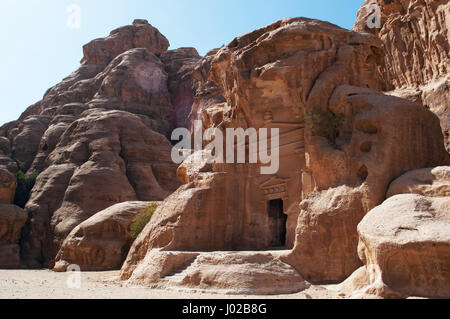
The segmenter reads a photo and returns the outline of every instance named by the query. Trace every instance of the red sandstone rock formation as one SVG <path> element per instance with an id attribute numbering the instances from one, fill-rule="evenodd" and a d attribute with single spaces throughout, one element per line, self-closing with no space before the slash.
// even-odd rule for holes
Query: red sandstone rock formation
<path id="1" fill-rule="evenodd" d="M 0 268 L 15 268 L 20 267 L 20 249 L 18 243 L 21 230 L 26 221 L 27 217 L 26 213 L 20 208 L 14 205 L 12 205 L 16 188 L 16 182 L 15 178 L 4 166 L 0 166 Z"/>
<path id="2" fill-rule="evenodd" d="M 193 78 L 194 67 L 201 58 L 196 49 L 194 48 L 179 48 L 181 49 L 167 51 L 161 55 L 161 59 L 165 65 L 165 69 L 169 77 L 168 82 L 168 86 L 171 97 L 172 104 L 174 109 L 173 120 L 173 127 L 177 128 L 182 127 L 189 127 L 189 116 L 194 99 Z"/>
<path id="3" fill-rule="evenodd" d="M 57 269 L 62 271 L 70 263 L 78 263 L 84 270 L 105 270 L 119 267 L 130 243 L 127 227 L 141 205 L 120 202 L 165 200 L 130 249 L 120 275 L 130 283 L 159 287 L 209 289 L 229 293 L 290 293 L 304 290 L 309 283 L 341 282 L 364 264 L 343 286 L 361 291 L 361 296 L 401 297 L 409 295 L 448 296 L 446 267 L 448 263 L 448 199 L 417 196 L 395 197 L 378 207 L 389 195 L 412 191 L 428 196 L 435 194 L 448 197 L 448 174 L 440 168 L 407 172 L 411 170 L 450 164 L 437 117 L 423 106 L 391 95 L 410 97 L 429 106 L 445 122 L 447 94 L 448 42 L 443 41 L 448 4 L 441 1 L 390 1 L 385 5 L 381 0 L 384 28 L 375 31 L 364 28 L 365 10 L 361 9 L 355 30 L 369 31 L 375 35 L 342 29 L 329 23 L 303 18 L 284 19 L 240 37 L 201 58 L 192 47 L 168 51 L 169 41 L 143 19 L 86 45 L 81 67 L 45 94 L 43 100 L 30 107 L 19 120 L 0 127 L 0 198 L 7 203 L 0 205 L 0 250 L 0 267 L 18 267 L 19 259 L 18 237 L 28 215 L 21 242 L 22 263 L 37 268 L 52 261 L 59 249 Z M 177 168 L 170 158 L 172 146 L 166 138 L 174 127 L 192 128 L 193 120 L 200 120 L 205 128 L 278 128 L 280 132 L 280 170 L 274 175 L 261 175 L 262 164 L 208 164 L 198 151 Z M 14 179 L 11 174 L 18 170 L 15 160 L 23 162 L 29 173 L 40 174 L 24 211 L 12 205 Z M 430 271 L 415 272 L 409 268 L 423 265 L 420 259 L 442 270 L 433 275 Z M 431 239 L 438 243 L 430 248 L 431 255 L 418 250 Z M 419 34 L 426 34 L 428 41 L 415 41 Z M 389 96 L 376 91 L 397 89 Z M 427 219 L 419 218 L 414 213 L 420 209 Z M 418 231 L 403 229 L 404 225 L 413 225 Z M 437 237 L 427 236 L 437 228 Z M 389 262 L 392 251 L 398 258 Z M 371 278 L 372 265 L 377 276 Z"/>
<path id="4" fill-rule="evenodd" d="M 16 163 L 11 158 L 24 163 L 28 173 L 40 174 L 25 210 L 31 216 L 24 230 L 22 253 L 25 264 L 34 267 L 45 265 L 55 257 L 57 250 L 67 234 L 77 225 L 94 214 L 114 204 L 130 200 L 162 200 L 179 186 L 176 176 L 176 167 L 170 159 L 171 145 L 165 136 L 169 136 L 174 122 L 174 107 L 169 89 L 178 89 L 173 82 L 169 88 L 169 76 L 166 72 L 166 66 L 159 57 L 169 48 L 168 40 L 144 20 L 137 20 L 131 25 L 114 30 L 107 38 L 94 40 L 84 47 L 84 57 L 80 68 L 46 93 L 41 101 L 27 109 L 18 121 L 9 123 L 0 128 L 2 139 L 0 159 L 13 172 L 17 171 Z M 189 84 L 190 73 L 183 74 L 184 65 L 192 64 L 195 54 L 188 52 L 180 59 L 169 55 L 165 60 L 174 78 L 180 76 Z M 179 97 L 190 92 L 181 90 L 172 94 Z M 185 104 L 177 107 L 187 109 L 183 112 L 190 112 L 190 105 Z"/>
<path id="5" fill-rule="evenodd" d="M 119 269 L 123 263 L 133 239 L 130 233 L 130 225 L 135 221 L 136 217 L 144 211 L 149 206 L 150 202 L 125 202 L 110 207 L 96 214 L 73 229 L 64 241 L 62 246 L 57 255 L 56 260 L 55 271 L 66 271 L 67 267 L 72 264 L 78 265 L 82 271 L 101 271 Z"/>
<path id="6" fill-rule="evenodd" d="M 359 269 L 340 286 L 341 291 L 356 298 L 402 298 L 410 296 L 435 297 L 448 298 L 450 294 L 449 286 L 450 234 L 450 198 L 448 194 L 450 183 L 450 167 L 446 166 L 432 169 L 424 169 L 411 171 L 398 178 L 390 185 L 386 201 L 368 213 L 358 226 L 359 240 L 358 253 L 365 266 Z"/>
<path id="7" fill-rule="evenodd" d="M 383 41 L 386 52 L 385 61 L 380 68 L 380 74 L 385 83 L 384 90 L 392 94 L 418 102 L 429 108 L 440 117 L 443 131 L 446 136 L 447 149 L 450 150 L 450 117 L 449 113 L 450 89 L 449 67 L 450 63 L 450 36 L 448 27 L 450 19 L 450 2 L 443 0 L 428 1 L 422 0 L 396 0 L 392 1 L 376 0 L 367 0 L 359 11 L 354 30 L 362 32 L 369 32 L 375 34 Z M 381 8 L 381 28 L 368 28 L 366 21 L 372 13 L 369 9 L 370 3 L 375 3 Z"/>
<path id="8" fill-rule="evenodd" d="M 171 145 L 165 137 L 147 127 L 141 117 L 122 111 L 91 110 L 85 113 L 85 116 L 72 123 L 62 136 L 56 148 L 47 158 L 49 165 L 38 177 L 30 199 L 25 208 L 31 219 L 25 231 L 23 250 L 24 260 L 35 266 L 34 262 L 41 256 L 46 260 L 53 259 L 61 243 L 74 227 L 98 212 L 115 204 L 127 201 L 143 200 L 147 201 L 163 199 L 176 189 L 179 185 L 176 179 L 176 167 L 170 159 Z"/>
<path id="9" fill-rule="evenodd" d="M 388 186 L 392 180 L 411 169 L 433 166 L 448 162 L 438 119 L 429 111 L 417 104 L 373 91 L 381 86 L 373 75 L 383 58 L 380 41 L 374 36 L 348 31 L 321 21 L 299 18 L 283 20 L 235 39 L 228 45 L 212 53 L 199 62 L 194 73 L 197 92 L 191 117 L 202 120 L 204 128 L 280 128 L 280 171 L 274 176 L 260 175 L 260 164 L 246 165 L 221 164 L 207 165 L 201 162 L 188 160 L 179 168 L 178 175 L 185 185 L 163 202 L 141 235 L 134 243 L 122 270 L 122 279 L 133 278 L 134 271 L 139 271 L 139 278 L 154 276 L 155 268 L 145 266 L 154 250 L 175 251 L 253 250 L 269 249 L 278 246 L 293 250 L 280 256 L 280 260 L 296 268 L 302 277 L 313 282 L 339 282 L 348 277 L 361 263 L 357 254 L 358 237 L 357 225 L 368 211 L 384 201 Z M 286 229 L 273 229 L 272 213 L 286 224 Z M 276 211 L 271 210 L 279 202 Z"/>

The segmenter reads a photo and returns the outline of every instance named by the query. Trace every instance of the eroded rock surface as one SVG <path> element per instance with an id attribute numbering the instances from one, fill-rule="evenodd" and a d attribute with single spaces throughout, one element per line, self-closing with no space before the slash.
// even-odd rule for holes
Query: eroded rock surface
<path id="1" fill-rule="evenodd" d="M 73 228 L 96 213 L 118 203 L 129 201 L 161 201 L 179 186 L 176 177 L 176 166 L 170 158 L 171 145 L 165 137 L 147 127 L 139 116 L 123 111 L 92 110 L 80 119 L 72 123 L 62 136 L 57 146 L 47 159 L 50 164 L 38 177 L 30 199 L 25 208 L 31 219 L 27 226 L 24 239 L 23 253 L 25 262 L 35 265 L 41 260 L 49 261 L 53 258 L 62 242 Z"/>
<path id="2" fill-rule="evenodd" d="M 391 183 L 387 193 L 387 198 L 401 194 L 417 194 L 428 197 L 450 197 L 450 166 L 441 166 L 443 167 L 427 168 L 408 172 Z"/>
<path id="3" fill-rule="evenodd" d="M 135 220 L 138 215 L 143 213 L 148 207 L 151 202 L 125 202 L 110 207 L 96 214 L 74 228 L 64 241 L 61 248 L 58 253 L 56 259 L 55 271 L 66 271 L 67 267 L 72 264 L 78 265 L 82 271 L 102 271 L 120 269 L 133 239 L 130 233 L 130 226 Z"/>
<path id="4" fill-rule="evenodd" d="M 27 215 L 22 208 L 9 204 L 0 203 L 0 268 L 16 268 L 20 267 L 20 253 L 19 240 L 21 231 L 27 219 Z"/>
<path id="5" fill-rule="evenodd" d="M 359 250 L 359 255 L 365 266 L 361 269 L 348 280 L 352 283 L 363 277 L 368 279 L 365 285 L 355 283 L 354 297 L 376 296 L 385 298 L 414 296 L 429 297 L 433 298 L 439 297 L 448 298 L 450 294 L 450 275 L 449 271 L 450 251 L 450 197 L 426 197 L 415 194 L 406 194 L 393 196 L 367 214 L 358 227 L 360 239 Z"/>
<path id="6" fill-rule="evenodd" d="M 196 253 L 153 250 L 147 255 L 145 263 L 141 264 L 139 268 L 134 271 L 132 276 L 126 283 L 133 285 L 148 286 L 163 289 L 188 289 L 198 291 L 206 290 L 217 293 L 232 294 L 267 295 L 296 293 L 306 289 L 310 286 L 292 267 L 282 262 L 277 257 L 279 252 L 210 252 Z"/>
<path id="7" fill-rule="evenodd" d="M 382 94 L 374 90 L 381 87 L 374 74 L 383 57 L 382 44 L 375 36 L 348 31 L 328 23 L 301 18 L 283 20 L 235 39 L 228 45 L 213 51 L 198 63 L 194 71 L 196 94 L 190 119 L 201 119 L 204 128 L 280 128 L 280 170 L 274 175 L 261 175 L 261 163 L 241 165 L 225 164 L 206 165 L 202 162 L 185 162 L 178 171 L 179 177 L 186 184 L 164 201 L 153 218 L 133 245 L 122 269 L 123 279 L 131 278 L 134 272 L 148 263 L 153 250 L 176 251 L 265 250 L 276 247 L 295 248 L 279 258 L 293 267 L 307 280 L 320 283 L 342 281 L 361 265 L 357 254 L 358 236 L 356 227 L 367 212 L 384 201 L 389 182 L 409 170 L 446 164 L 450 158 L 443 145 L 443 138 L 437 117 L 421 106 L 406 100 Z M 323 204 L 319 210 L 313 204 L 318 197 Z"/>
<path id="8" fill-rule="evenodd" d="M 0 166 L 0 204 L 9 204 L 13 203 L 16 187 L 17 183 L 15 177 L 9 171 L 4 168 Z"/>
<path id="9" fill-rule="evenodd" d="M 176 167 L 170 159 L 171 145 L 166 137 L 170 135 L 174 121 L 174 111 L 166 66 L 159 57 L 169 48 L 169 41 L 145 20 L 135 20 L 133 25 L 113 30 L 108 37 L 95 40 L 84 46 L 84 56 L 80 68 L 55 86 L 47 91 L 42 100 L 28 108 L 17 121 L 5 124 L 0 129 L 1 142 L 0 163 L 13 173 L 17 171 L 16 160 L 27 174 L 35 173 L 39 175 L 26 209 L 31 218 L 24 229 L 22 255 L 25 265 L 35 267 L 47 266 L 53 259 L 62 242 L 74 227 L 94 214 L 116 203 L 138 200 L 147 201 L 162 200 L 179 186 L 176 176 Z M 168 63 L 176 66 L 173 75 L 177 76 L 186 60 L 173 58 Z M 190 73 L 182 77 L 188 84 Z M 194 57 L 194 53 L 188 52 L 187 56 Z M 186 103 L 185 109 L 190 110 Z"/>
<path id="10" fill-rule="evenodd" d="M 392 94 L 418 102 L 429 108 L 440 117 L 442 129 L 446 137 L 447 150 L 450 150 L 450 111 L 449 107 L 450 95 L 450 77 L 449 73 L 450 57 L 450 32 L 449 28 L 450 14 L 450 5 L 449 1 L 399 0 L 390 1 L 378 0 L 366 0 L 359 12 L 357 20 L 353 29 L 362 32 L 367 32 L 375 34 L 383 41 L 386 52 L 385 58 L 379 69 L 380 77 L 385 81 L 384 90 Z M 369 9 L 372 3 L 377 4 L 381 10 L 381 28 L 368 28 L 367 21 L 374 11 Z"/>
<path id="11" fill-rule="evenodd" d="M 176 128 L 189 127 L 189 116 L 194 101 L 193 74 L 196 64 L 201 58 L 196 49 L 194 48 L 181 48 L 174 50 L 169 50 L 161 55 L 161 59 L 165 65 L 169 78 L 168 87 L 171 94 L 171 99 L 173 107 L 173 126 Z"/>

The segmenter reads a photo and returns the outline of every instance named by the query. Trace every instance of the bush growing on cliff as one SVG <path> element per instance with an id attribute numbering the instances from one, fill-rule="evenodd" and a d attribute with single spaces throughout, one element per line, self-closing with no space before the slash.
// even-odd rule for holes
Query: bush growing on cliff
<path id="1" fill-rule="evenodd" d="M 28 200 L 29 200 L 31 191 L 36 181 L 37 175 L 38 174 L 32 174 L 28 175 L 24 174 L 22 170 L 18 170 L 20 171 L 15 175 L 17 182 L 17 186 L 14 200 L 14 204 L 22 208 L 24 208 Z"/>
<path id="2" fill-rule="evenodd" d="M 151 218 L 158 207 L 158 203 L 150 203 L 147 208 L 143 210 L 140 214 L 137 215 L 133 222 L 130 226 L 130 234 L 134 240 L 135 239 L 136 239 L 151 219 Z"/>
<path id="3" fill-rule="evenodd" d="M 344 120 L 344 115 L 340 114 L 335 114 L 330 111 L 325 112 L 327 113 L 320 114 L 316 114 L 309 112 L 305 115 L 309 123 L 309 128 L 312 134 L 321 136 L 325 137 L 333 144 L 335 143 L 337 138 L 339 134 L 339 127 L 343 124 Z"/>

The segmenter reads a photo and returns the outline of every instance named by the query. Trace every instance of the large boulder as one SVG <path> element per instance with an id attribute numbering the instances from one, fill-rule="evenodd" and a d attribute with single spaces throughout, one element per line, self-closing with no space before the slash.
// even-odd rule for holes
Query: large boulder
<path id="1" fill-rule="evenodd" d="M 363 187 L 356 189 L 346 186 L 342 186 L 321 192 L 314 192 L 301 203 L 296 232 L 296 239 L 293 251 L 283 256 L 281 260 L 295 267 L 298 272 L 307 280 L 314 283 L 331 283 L 343 280 L 362 264 L 357 255 L 358 239 L 357 226 L 365 214 L 366 210 L 364 206 L 365 192 Z"/>
<path id="2" fill-rule="evenodd" d="M 78 265 L 82 271 L 102 271 L 120 269 L 123 262 L 134 239 L 130 232 L 130 226 L 140 214 L 144 213 L 151 203 L 149 202 L 124 202 L 108 208 L 96 214 L 74 228 L 64 241 L 56 257 L 55 271 L 66 271 L 67 267 L 72 264 Z"/>
<path id="3" fill-rule="evenodd" d="M 27 220 L 27 215 L 23 209 L 14 205 L 4 204 L 0 204 L 0 268 L 16 268 L 20 267 L 20 246 L 18 244 L 22 228 Z"/>
<path id="4" fill-rule="evenodd" d="M 409 193 L 422 195 L 428 197 L 441 197 L 450 196 L 450 166 L 442 166 L 444 167 L 428 168 L 408 172 L 392 182 L 388 190 L 387 195 L 388 198 L 396 195 Z"/>
<path id="5" fill-rule="evenodd" d="M 187 252 L 178 252 L 158 250 L 153 250 L 146 256 L 146 262 L 141 264 L 133 273 L 127 284 L 145 286 L 161 289 L 188 289 L 192 291 L 205 291 L 226 294 L 243 295 L 272 295 L 298 293 L 308 288 L 309 284 L 296 272 L 294 268 L 282 262 L 278 258 L 279 252 L 205 252 L 201 253 Z"/>
<path id="6" fill-rule="evenodd" d="M 359 255 L 365 266 L 348 280 L 354 282 L 361 277 L 369 279 L 365 285 L 359 285 L 360 289 L 354 292 L 354 297 L 376 296 L 381 297 L 402 297 L 413 296 L 450 298 L 450 197 L 426 197 L 415 194 L 404 194 L 392 197 L 368 213 L 358 227 L 360 239 L 359 250 Z"/>

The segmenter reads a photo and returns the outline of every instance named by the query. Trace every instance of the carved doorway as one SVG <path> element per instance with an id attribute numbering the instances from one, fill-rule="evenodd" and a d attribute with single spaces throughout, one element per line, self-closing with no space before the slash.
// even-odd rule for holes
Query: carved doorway
<path id="1" fill-rule="evenodd" d="M 271 239 L 270 248 L 278 248 L 285 247 L 286 243 L 286 230 L 287 216 L 284 212 L 283 205 L 283 199 L 277 199 L 275 200 L 270 200 L 268 203 L 269 223 L 269 227 Z"/>

